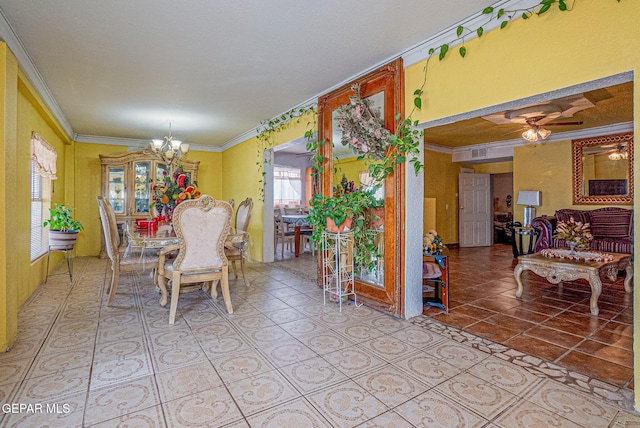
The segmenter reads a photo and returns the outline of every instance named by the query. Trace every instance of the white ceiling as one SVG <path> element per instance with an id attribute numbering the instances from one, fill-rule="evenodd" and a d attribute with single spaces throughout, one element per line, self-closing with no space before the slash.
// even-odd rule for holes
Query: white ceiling
<path id="1" fill-rule="evenodd" d="M 54 106 L 68 131 L 85 136 L 148 140 L 166 135 L 171 122 L 174 137 L 197 146 L 221 147 L 257 127 L 262 120 L 272 118 L 294 107 L 316 99 L 321 94 L 391 59 L 496 2 L 492 0 L 255 0 L 234 1 L 214 0 L 121 0 L 99 1 L 75 0 L 0 0 L 0 20 L 7 20 L 0 28 L 0 36 L 13 51 L 24 50 L 42 81 L 39 85 L 58 106 Z"/>

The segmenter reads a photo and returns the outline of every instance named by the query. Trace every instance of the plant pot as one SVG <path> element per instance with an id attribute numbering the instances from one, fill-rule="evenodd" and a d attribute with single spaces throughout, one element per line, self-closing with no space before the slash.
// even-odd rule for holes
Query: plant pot
<path id="1" fill-rule="evenodd" d="M 50 250 L 57 251 L 71 250 L 74 247 L 79 231 L 67 231 L 49 230 L 49 244 Z"/>
<path id="2" fill-rule="evenodd" d="M 326 217 L 327 225 L 327 231 L 333 233 L 341 233 L 345 231 L 346 230 L 350 230 L 352 223 L 352 217 L 347 217 L 339 226 L 335 224 L 335 223 L 330 217 Z"/>

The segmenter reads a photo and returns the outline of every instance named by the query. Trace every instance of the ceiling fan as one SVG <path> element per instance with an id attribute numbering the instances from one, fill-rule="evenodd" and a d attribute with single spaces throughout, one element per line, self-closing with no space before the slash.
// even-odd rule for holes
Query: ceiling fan
<path id="1" fill-rule="evenodd" d="M 574 113 L 595 106 L 581 94 L 570 96 L 500 112 L 481 117 L 496 124 L 523 124 L 524 128 L 522 133 L 522 137 L 529 142 L 534 142 L 547 139 L 552 132 L 546 128 L 552 126 L 573 126 L 582 125 L 582 121 L 566 122 L 551 122 L 557 119 L 572 117 Z"/>
<path id="2" fill-rule="evenodd" d="M 565 122 L 561 122 L 557 123 L 547 122 L 547 120 L 554 120 L 544 116 L 525 118 L 526 127 L 525 130 L 522 134 L 522 137 L 529 142 L 533 143 L 539 140 L 545 140 L 551 135 L 551 131 L 550 131 L 544 127 L 557 126 L 573 126 L 582 125 L 583 121 Z"/>

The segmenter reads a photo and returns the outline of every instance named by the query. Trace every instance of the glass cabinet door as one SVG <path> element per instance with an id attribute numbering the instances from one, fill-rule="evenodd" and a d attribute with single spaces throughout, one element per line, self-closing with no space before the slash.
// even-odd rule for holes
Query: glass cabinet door
<path id="1" fill-rule="evenodd" d="M 150 207 L 150 190 L 151 168 L 151 162 L 134 162 L 134 209 L 136 214 L 145 214 L 149 213 Z"/>
<path id="2" fill-rule="evenodd" d="M 156 185 L 160 185 L 164 183 L 167 178 L 171 179 L 170 174 L 169 168 L 166 164 L 158 163 L 156 165 L 156 178 L 155 183 Z"/>
<path id="3" fill-rule="evenodd" d="M 125 214 L 125 208 L 126 194 L 125 189 L 125 166 L 108 168 L 108 198 L 116 214 Z"/>

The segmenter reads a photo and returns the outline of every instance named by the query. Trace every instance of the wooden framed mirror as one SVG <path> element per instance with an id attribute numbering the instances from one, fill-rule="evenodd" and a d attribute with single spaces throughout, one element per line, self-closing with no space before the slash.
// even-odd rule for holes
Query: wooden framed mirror
<path id="1" fill-rule="evenodd" d="M 633 132 L 575 140 L 572 141 L 573 157 L 573 204 L 608 205 L 633 205 Z"/>
<path id="2" fill-rule="evenodd" d="M 366 161 L 356 161 L 353 154 L 344 158 L 335 155 L 342 149 L 340 141 L 342 133 L 337 128 L 336 111 L 340 106 L 350 102 L 350 96 L 354 95 L 352 88 L 354 83 L 359 84 L 362 98 L 371 99 L 375 107 L 380 109 L 385 127 L 393 133 L 396 129 L 396 113 L 404 116 L 403 77 L 402 59 L 397 59 L 319 98 L 318 105 L 319 140 L 325 142 L 318 148 L 324 159 L 323 169 L 319 174 L 319 185 L 318 192 L 325 196 L 332 195 L 341 180 L 347 183 L 354 183 L 356 188 L 366 183 Z M 392 174 L 385 179 L 379 196 L 383 201 L 382 213 L 378 216 L 382 219 L 383 227 L 376 231 L 374 243 L 377 249 L 376 266 L 371 270 L 355 269 L 354 278 L 354 286 L 358 301 L 362 301 L 371 306 L 397 316 L 401 315 L 403 263 L 400 252 L 403 245 L 402 220 L 404 216 L 404 199 L 403 186 L 404 164 L 398 164 Z"/>

